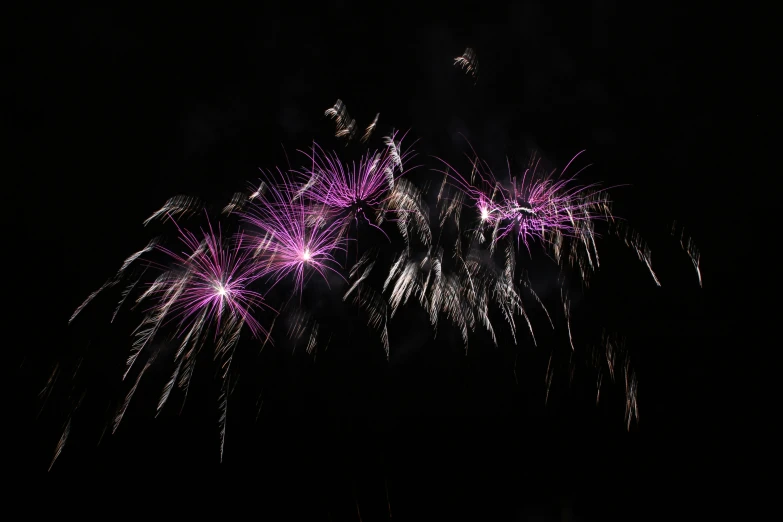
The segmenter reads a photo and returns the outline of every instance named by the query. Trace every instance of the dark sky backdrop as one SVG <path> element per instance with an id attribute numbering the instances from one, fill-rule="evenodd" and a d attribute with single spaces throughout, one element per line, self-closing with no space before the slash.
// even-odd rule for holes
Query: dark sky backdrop
<path id="1" fill-rule="evenodd" d="M 28 311 L 23 335 L 10 347 L 17 370 L 18 445 L 9 450 L 13 477 L 31 507 L 120 514 L 127 504 L 155 513 L 182 505 L 185 513 L 252 517 L 284 507 L 295 520 L 351 520 L 358 499 L 364 521 L 386 519 L 385 479 L 395 519 L 535 520 L 558 517 L 562 505 L 570 505 L 576 520 L 638 520 L 708 510 L 718 471 L 733 465 L 732 457 L 717 446 L 734 406 L 714 374 L 731 341 L 734 305 L 721 300 L 740 253 L 720 238 L 740 236 L 739 222 L 725 218 L 717 231 L 715 216 L 726 216 L 726 191 L 713 181 L 723 176 L 732 141 L 720 132 L 729 108 L 718 94 L 724 67 L 705 18 L 676 8 L 597 1 L 576 7 L 527 2 L 477 11 L 457 6 L 380 7 L 300 4 L 250 11 L 95 8 L 20 17 L 13 41 L 12 148 L 25 157 L 7 182 L 7 219 L 24 244 L 22 274 L 29 270 L 43 287 L 31 293 L 23 277 L 10 281 L 19 307 Z M 64 420 L 52 406 L 36 421 L 36 397 L 53 363 L 91 347 L 87 357 L 94 393 L 114 393 L 130 323 L 118 332 L 97 325 L 106 317 L 88 313 L 77 328 L 64 328 L 73 309 L 153 234 L 140 223 L 173 194 L 198 194 L 218 208 L 262 168 L 283 166 L 313 139 L 328 147 L 342 147 L 322 113 L 340 97 L 362 127 L 380 111 L 379 137 L 393 128 L 410 130 L 425 166 L 434 166 L 430 153 L 458 162 L 466 148 L 461 132 L 494 167 L 521 166 L 533 147 L 559 168 L 583 148 L 590 163 L 583 180 L 630 185 L 613 191 L 617 213 L 628 218 L 648 239 L 663 287 L 657 289 L 629 251 L 607 246 L 606 266 L 576 311 L 584 342 L 604 326 L 625 332 L 639 371 L 641 424 L 625 433 L 621 389 L 596 409 L 590 386 L 562 391 L 544 408 L 544 365 L 526 369 L 532 384 L 514 385 L 509 352 L 476 342 L 467 357 L 448 339 L 432 342 L 429 328 L 396 324 L 398 357 L 387 366 L 377 345 L 366 340 L 325 357 L 324 369 L 280 353 L 258 372 L 270 390 L 258 424 L 252 424 L 254 397 L 238 400 L 226 445 L 226 463 L 218 465 L 216 414 L 208 379 L 183 415 L 152 419 L 159 387 L 142 390 L 118 434 L 95 448 L 104 412 L 87 413 L 51 475 L 45 472 Z M 702 251 L 705 288 L 699 291 L 691 262 L 668 234 L 674 219 L 684 224 Z M 477 50 L 480 68 L 477 84 L 452 65 L 467 46 Z"/>

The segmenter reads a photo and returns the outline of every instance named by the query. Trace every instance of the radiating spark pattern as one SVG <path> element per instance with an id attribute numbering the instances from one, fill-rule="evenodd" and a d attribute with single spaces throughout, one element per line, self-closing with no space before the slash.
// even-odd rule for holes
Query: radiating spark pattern
<path id="1" fill-rule="evenodd" d="M 575 176 L 562 179 L 563 172 L 557 177 L 539 172 L 539 159 L 534 156 L 528 168 L 519 177 L 510 175 L 510 183 L 506 185 L 498 181 L 485 163 L 477 158 L 472 161 L 471 175 L 466 178 L 446 163 L 445 176 L 472 204 L 476 212 L 479 233 L 491 233 L 491 245 L 506 237 L 512 236 L 529 250 L 533 241 L 538 240 L 547 244 L 555 243 L 559 235 L 574 238 L 584 243 L 589 254 L 593 249 L 593 225 L 596 220 L 611 220 L 610 204 L 603 190 L 593 185 L 582 186 L 574 184 Z"/>
<path id="2" fill-rule="evenodd" d="M 256 274 L 273 286 L 288 276 L 293 277 L 296 290 L 301 294 L 307 278 L 316 272 L 328 283 L 328 273 L 332 272 L 342 279 L 335 256 L 338 251 L 345 251 L 345 239 L 340 236 L 341 223 L 337 220 L 329 223 L 307 203 L 293 200 L 296 193 L 296 185 L 283 172 L 278 172 L 280 178 L 286 180 L 279 186 L 268 185 L 265 194 L 256 197 L 242 216 L 245 222 L 259 232 L 251 249 L 254 253 Z"/>
<path id="3" fill-rule="evenodd" d="M 198 322 L 216 322 L 219 331 L 221 321 L 228 315 L 241 318 L 255 336 L 264 335 L 264 329 L 254 316 L 254 311 L 266 307 L 260 294 L 248 288 L 260 276 L 257 266 L 251 262 L 251 250 L 244 248 L 245 238 L 239 235 L 235 245 L 226 245 L 219 229 L 216 234 L 210 223 L 208 231 L 202 231 L 202 239 L 189 231 L 180 229 L 180 239 L 187 249 L 180 254 L 161 246 L 157 247 L 173 261 L 173 266 L 162 279 L 150 286 L 143 298 L 160 297 L 158 306 L 167 310 L 166 315 L 179 319 L 178 330 L 185 333 Z"/>
<path id="4" fill-rule="evenodd" d="M 398 141 L 396 133 L 386 139 L 386 148 L 368 153 L 357 163 L 345 166 L 336 154 L 329 154 L 316 144 L 310 153 L 306 154 L 312 165 L 304 174 L 308 180 L 298 194 L 315 204 L 330 210 L 332 218 L 340 221 L 343 234 L 352 223 L 371 226 L 389 238 L 380 226 L 386 220 L 397 221 L 403 235 L 407 239 L 408 226 L 412 220 L 424 238 L 429 238 L 429 228 L 427 214 L 414 187 L 400 179 L 407 173 L 404 166 L 413 157 L 413 152 L 402 150 L 403 135 Z"/>

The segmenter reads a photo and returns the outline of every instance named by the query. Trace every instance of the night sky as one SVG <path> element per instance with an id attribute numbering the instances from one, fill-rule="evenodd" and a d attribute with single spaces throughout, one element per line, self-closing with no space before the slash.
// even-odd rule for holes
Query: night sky
<path id="1" fill-rule="evenodd" d="M 6 224 L 19 238 L 10 292 L 19 311 L 9 349 L 16 396 L 6 422 L 15 425 L 7 477 L 28 509 L 69 515 L 116 514 L 138 509 L 150 516 L 268 517 L 272 520 L 360 520 L 408 520 L 643 520 L 712 513 L 718 473 L 733 464 L 716 434 L 725 431 L 736 406 L 716 375 L 734 331 L 736 301 L 727 306 L 725 282 L 734 278 L 740 249 L 726 246 L 725 237 L 740 237 L 740 223 L 726 215 L 727 190 L 717 184 L 735 147 L 721 130 L 729 111 L 716 88 L 725 70 L 704 19 L 672 7 L 643 8 L 600 1 L 575 6 L 526 2 L 477 11 L 457 7 L 349 6 L 343 2 L 313 7 L 302 4 L 251 11 L 99 9 L 20 15 L 11 48 L 11 150 L 23 158 L 6 181 Z M 522 168 L 533 149 L 560 169 L 580 150 L 590 166 L 579 179 L 613 186 L 614 210 L 646 237 L 662 287 L 657 288 L 635 255 L 610 236 L 599 244 L 603 265 L 573 309 L 576 350 L 598 341 L 603 328 L 624 335 L 639 378 L 640 423 L 625 430 L 623 387 L 609 388 L 597 407 L 591 373 L 569 385 L 567 374 L 556 370 L 552 395 L 544 406 L 547 350 L 529 345 L 495 347 L 477 333 L 466 356 L 457 331 L 443 319 L 437 338 L 414 303 L 391 324 L 392 354 L 388 363 L 376 335 L 335 295 L 319 289 L 308 294 L 309 303 L 343 339 L 314 357 L 282 346 L 261 352 L 248 341 L 240 390 L 230 402 L 224 463 L 219 464 L 215 371 L 206 368 L 180 416 L 180 400 L 155 419 L 155 405 L 169 368 L 161 367 L 139 390 L 120 429 L 97 444 L 110 405 L 128 390 L 119 380 L 137 315 L 107 324 L 119 295 L 111 292 L 67 327 L 72 310 L 114 273 L 125 258 L 166 227 L 141 224 L 172 195 L 201 196 L 214 214 L 263 170 L 298 162 L 313 140 L 354 160 L 366 148 L 337 140 L 324 111 L 339 98 L 362 129 L 380 112 L 373 148 L 392 129 L 409 130 L 422 167 L 411 176 L 417 184 L 440 183 L 435 155 L 465 167 L 466 137 L 497 172 Z M 67 374 L 43 407 L 38 395 L 56 362 L 71 367 L 84 355 L 83 378 L 71 389 Z M 88 397 L 58 463 L 46 473 L 69 410 L 68 395 L 86 392 Z M 701 250 L 704 288 L 700 288 L 691 261 L 670 232 L 676 219 Z M 476 82 L 452 63 L 469 46 L 478 54 L 479 72 Z M 530 275 L 544 296 L 557 302 L 551 272 Z M 546 317 L 532 312 L 533 326 L 546 333 Z M 568 345 L 559 329 L 543 344 Z M 256 421 L 258 393 L 264 402 Z"/>

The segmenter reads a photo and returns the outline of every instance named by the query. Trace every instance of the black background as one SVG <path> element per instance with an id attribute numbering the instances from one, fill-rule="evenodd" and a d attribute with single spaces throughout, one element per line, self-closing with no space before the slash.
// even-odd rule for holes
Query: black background
<path id="1" fill-rule="evenodd" d="M 738 347 L 734 340 L 738 301 L 728 296 L 742 250 L 731 243 L 744 233 L 735 213 L 743 182 L 728 165 L 740 152 L 735 137 L 737 116 L 752 130 L 759 114 L 730 93 L 733 80 L 719 30 L 700 13 L 659 5 L 647 8 L 595 1 L 580 7 L 523 3 L 478 11 L 456 6 L 398 6 L 298 5 L 249 11 L 98 8 L 18 15 L 11 40 L 10 149 L 20 158 L 6 179 L 6 224 L 19 239 L 12 244 L 9 297 L 21 317 L 8 327 L 16 395 L 7 421 L 16 440 L 8 449 L 8 475 L 18 500 L 34 511 L 110 515 L 138 509 L 154 515 L 265 516 L 278 520 L 359 520 L 378 520 L 393 519 L 556 520 L 569 508 L 575 520 L 630 520 L 697 515 L 721 509 L 722 476 L 736 461 L 723 444 L 738 408 L 728 378 L 718 372 Z M 486 160 L 502 172 L 507 157 L 518 168 L 533 147 L 560 168 L 580 149 L 591 164 L 582 180 L 629 185 L 614 190 L 616 213 L 629 219 L 653 247 L 653 263 L 664 286 L 657 288 L 629 250 L 610 245 L 591 289 L 573 311 L 584 344 L 606 327 L 626 335 L 640 378 L 640 424 L 625 431 L 621 388 L 596 408 L 589 378 L 544 404 L 546 356 L 530 350 L 515 383 L 513 351 L 475 339 L 467 355 L 444 319 L 437 341 L 418 312 L 408 310 L 392 326 L 392 359 L 386 363 L 378 340 L 365 332 L 313 358 L 280 349 L 247 359 L 248 378 L 264 384 L 264 405 L 256 422 L 255 396 L 242 396 L 231 404 L 224 463 L 219 464 L 215 383 L 205 377 L 179 417 L 178 406 L 154 420 L 157 382 L 140 389 L 119 432 L 96 445 L 106 416 L 99 406 L 125 393 L 118 381 L 132 321 L 105 328 L 115 297 L 100 302 L 69 329 L 65 323 L 75 307 L 153 234 L 140 223 L 175 193 L 199 195 L 218 208 L 261 169 L 284 165 L 315 139 L 325 147 L 341 149 L 323 112 L 340 97 L 361 127 L 381 112 L 375 143 L 391 129 L 410 129 L 423 166 L 413 178 L 426 182 L 432 154 L 458 162 L 466 150 L 463 132 Z M 106 395 L 84 410 L 57 465 L 46 473 L 68 411 L 68 385 L 63 385 L 42 411 L 38 396 L 54 364 L 86 353 L 89 393 Z M 669 234 L 673 220 L 683 224 L 701 249 L 704 289 L 700 289 L 688 257 Z M 480 66 L 476 83 L 452 64 L 467 46 L 476 49 Z M 339 297 L 314 298 L 322 308 L 339 304 Z"/>

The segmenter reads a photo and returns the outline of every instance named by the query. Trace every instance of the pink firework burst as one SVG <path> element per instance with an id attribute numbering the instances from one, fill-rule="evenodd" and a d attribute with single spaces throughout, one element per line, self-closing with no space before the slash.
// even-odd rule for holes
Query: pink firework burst
<path id="1" fill-rule="evenodd" d="M 253 248 L 258 275 L 271 282 L 272 287 L 288 276 L 293 276 L 296 290 L 301 294 L 307 279 L 314 273 L 320 274 L 328 284 L 327 272 L 330 271 L 345 279 L 335 268 L 338 264 L 334 256 L 337 251 L 345 251 L 345 241 L 340 234 L 341 222 L 329 220 L 319 207 L 299 197 L 303 189 L 298 187 L 282 172 L 278 171 L 279 184 L 263 183 L 262 189 L 255 192 L 249 210 L 242 215 L 245 221 L 261 232 Z"/>
<path id="2" fill-rule="evenodd" d="M 255 308 L 271 308 L 264 303 L 262 295 L 248 288 L 260 277 L 247 249 L 243 247 L 243 236 L 238 236 L 235 244 L 229 245 L 224 242 L 220 228 L 216 234 L 210 222 L 206 231 L 202 229 L 203 239 L 177 225 L 186 250 L 180 254 L 161 246 L 156 247 L 174 260 L 174 267 L 153 283 L 141 299 L 154 294 L 161 296 L 157 311 L 162 320 L 167 314 L 179 319 L 179 329 L 185 332 L 212 322 L 217 324 L 216 336 L 227 313 L 240 320 L 249 327 L 254 336 L 258 337 L 267 333 L 253 315 Z"/>
<path id="3" fill-rule="evenodd" d="M 610 218 L 609 202 L 604 193 L 606 189 L 600 189 L 595 185 L 573 185 L 578 172 L 567 179 L 562 177 L 580 151 L 556 178 L 553 173 L 543 174 L 538 171 L 539 159 L 534 158 L 521 177 L 511 177 L 510 183 L 506 187 L 496 179 L 486 164 L 477 158 L 472 161 L 471 177 L 466 178 L 444 161 L 446 178 L 469 199 L 476 210 L 480 227 L 492 228 L 492 243 L 516 233 L 518 243 L 523 243 L 529 251 L 531 241 L 538 239 L 548 243 L 555 234 L 584 240 L 584 234 L 592 230 L 591 225 L 594 220 Z"/>
<path id="4" fill-rule="evenodd" d="M 382 232 L 376 223 L 381 222 L 384 211 L 391 211 L 388 204 L 393 195 L 397 180 L 406 173 L 404 166 L 413 155 L 411 151 L 402 151 L 401 145 L 406 136 L 404 134 L 397 142 L 395 133 L 385 139 L 386 148 L 366 154 L 358 163 L 344 165 L 335 153 L 328 153 L 315 143 L 311 154 L 305 153 L 313 165 L 306 173 L 308 181 L 303 188 L 302 195 L 314 203 L 326 207 L 344 228 L 354 221 L 363 221 Z"/>

